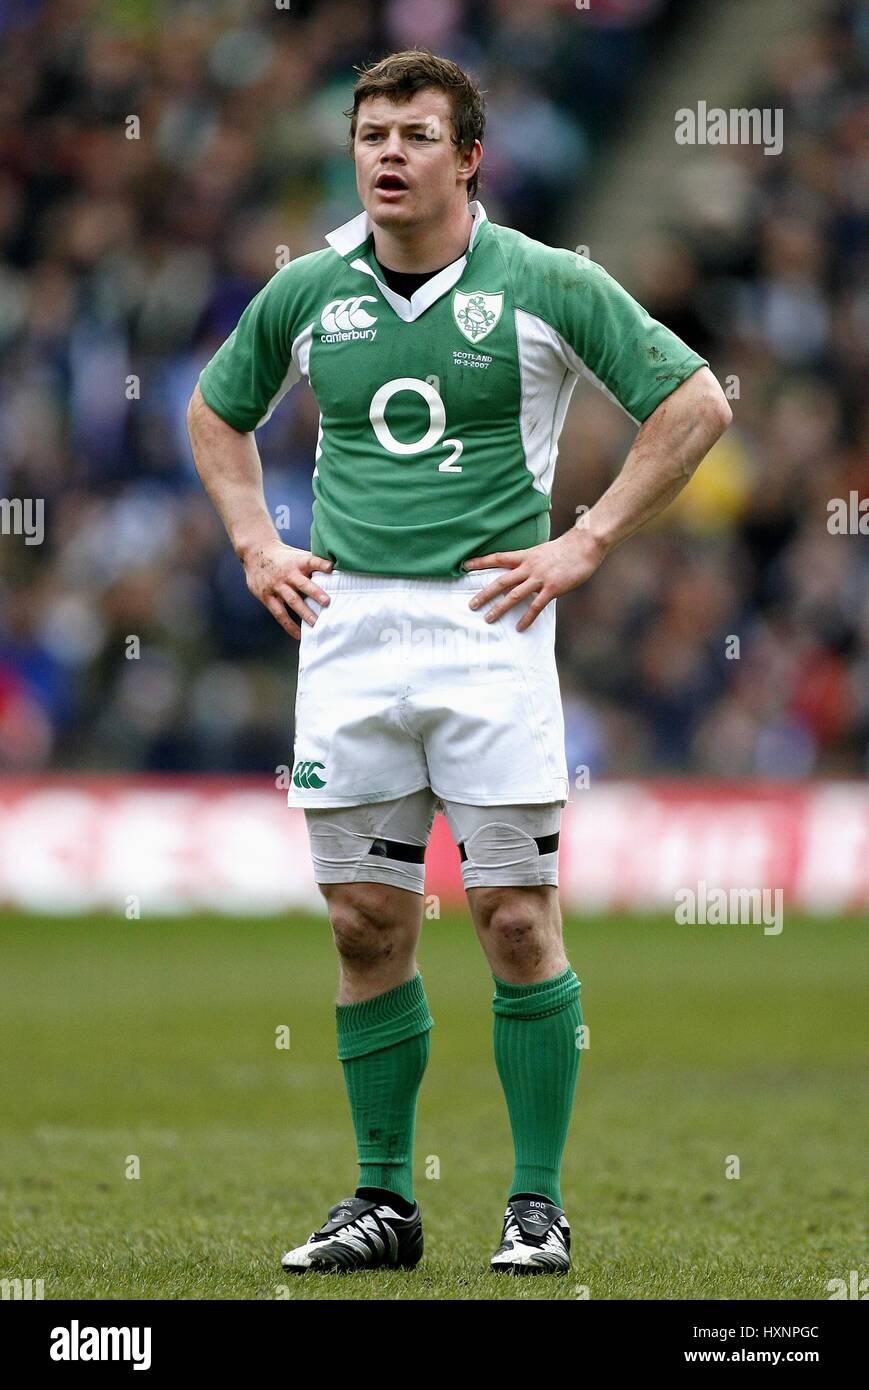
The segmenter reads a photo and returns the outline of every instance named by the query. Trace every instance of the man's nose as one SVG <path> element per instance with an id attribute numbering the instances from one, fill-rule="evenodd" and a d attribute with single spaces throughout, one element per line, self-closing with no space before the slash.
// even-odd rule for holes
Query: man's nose
<path id="1" fill-rule="evenodd" d="M 405 155 L 400 136 L 397 131 L 391 131 L 381 151 L 381 159 L 393 159 L 397 158 L 404 159 Z"/>

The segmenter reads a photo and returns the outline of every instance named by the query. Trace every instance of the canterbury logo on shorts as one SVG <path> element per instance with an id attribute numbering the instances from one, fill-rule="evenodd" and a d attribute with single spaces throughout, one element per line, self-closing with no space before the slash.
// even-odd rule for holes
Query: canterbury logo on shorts
<path id="1" fill-rule="evenodd" d="M 318 770 L 325 771 L 325 763 L 318 761 L 306 760 L 298 763 L 295 768 L 292 779 L 294 785 L 300 788 L 309 789 L 318 789 L 323 787 L 327 784 L 318 774 Z"/>

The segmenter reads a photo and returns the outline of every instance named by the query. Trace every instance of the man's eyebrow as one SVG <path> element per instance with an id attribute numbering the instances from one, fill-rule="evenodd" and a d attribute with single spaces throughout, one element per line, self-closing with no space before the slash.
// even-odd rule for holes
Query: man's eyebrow
<path id="1" fill-rule="evenodd" d="M 420 117 L 407 119 L 400 122 L 404 128 L 411 128 L 418 127 L 423 129 L 428 128 L 432 121 L 432 117 Z M 359 127 L 361 129 L 366 126 L 378 128 L 382 128 L 389 123 L 387 121 L 369 117 L 360 118 Z"/>

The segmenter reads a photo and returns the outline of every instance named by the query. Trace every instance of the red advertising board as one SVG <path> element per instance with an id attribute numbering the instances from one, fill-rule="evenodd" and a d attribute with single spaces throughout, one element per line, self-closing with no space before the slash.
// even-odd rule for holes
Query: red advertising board
<path id="1" fill-rule="evenodd" d="M 311 872 L 304 813 L 286 808 L 284 793 L 255 778 L 42 777 L 0 781 L 0 907 L 46 912 L 123 911 L 136 899 L 143 914 L 206 910 L 227 913 L 278 913 L 294 909 L 324 909 Z M 777 785 L 674 782 L 605 782 L 574 794 L 564 811 L 560 855 L 561 896 L 565 907 L 576 912 L 672 910 L 676 893 L 695 887 L 781 889 L 787 906 L 822 914 L 869 909 L 869 789 L 864 783 L 836 782 Z M 448 904 L 463 899 L 458 854 L 443 816 L 437 817 L 427 855 L 426 890 Z"/>

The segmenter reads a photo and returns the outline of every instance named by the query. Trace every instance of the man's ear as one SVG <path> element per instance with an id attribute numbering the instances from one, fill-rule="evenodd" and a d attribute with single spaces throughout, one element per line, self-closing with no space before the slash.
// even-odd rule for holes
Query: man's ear
<path id="1" fill-rule="evenodd" d="M 483 148 L 480 141 L 476 140 L 471 150 L 459 153 L 459 168 L 457 172 L 462 176 L 464 182 L 469 182 L 481 164 L 483 153 Z"/>

